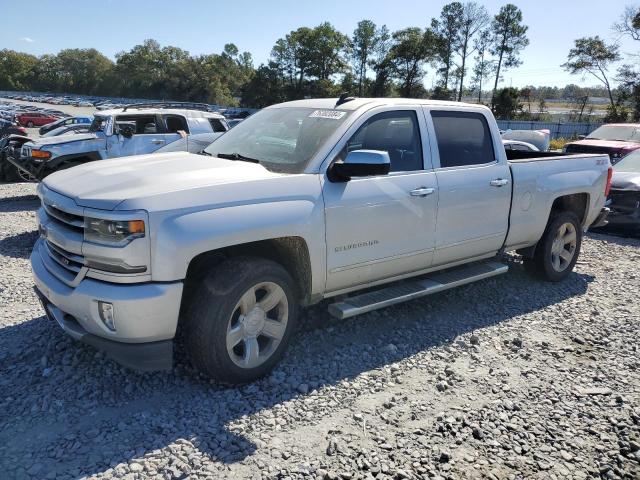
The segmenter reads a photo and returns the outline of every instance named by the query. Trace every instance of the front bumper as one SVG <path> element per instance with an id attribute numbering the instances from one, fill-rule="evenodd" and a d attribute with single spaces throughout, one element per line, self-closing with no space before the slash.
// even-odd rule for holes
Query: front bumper
<path id="1" fill-rule="evenodd" d="M 102 350 L 113 359 L 126 366 L 142 370 L 154 370 L 172 368 L 173 339 L 177 325 L 183 286 L 182 282 L 129 284 L 116 284 L 85 278 L 75 287 L 71 287 L 56 277 L 53 268 L 47 268 L 46 253 L 38 239 L 31 256 L 31 263 L 36 290 L 48 317 L 56 321 L 64 331 L 74 338 Z M 98 310 L 98 300 L 112 303 L 115 316 L 116 332 L 109 330 L 101 320 Z"/>
<path id="2" fill-rule="evenodd" d="M 31 157 L 16 157 L 12 155 L 7 155 L 7 160 L 17 168 L 22 171 L 40 180 L 43 178 L 42 174 L 46 165 L 45 162 L 37 162 Z"/>

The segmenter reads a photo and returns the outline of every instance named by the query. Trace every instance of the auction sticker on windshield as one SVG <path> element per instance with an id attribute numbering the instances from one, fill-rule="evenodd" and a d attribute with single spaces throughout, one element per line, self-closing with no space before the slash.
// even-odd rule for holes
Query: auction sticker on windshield
<path id="1" fill-rule="evenodd" d="M 342 118 L 347 114 L 343 111 L 327 110 L 316 110 L 309 115 L 310 118 L 321 118 L 338 120 Z"/>

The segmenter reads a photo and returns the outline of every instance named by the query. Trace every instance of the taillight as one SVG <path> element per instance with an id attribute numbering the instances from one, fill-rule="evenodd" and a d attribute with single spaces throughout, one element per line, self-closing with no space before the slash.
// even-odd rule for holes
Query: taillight
<path id="1" fill-rule="evenodd" d="M 606 196 L 604 197 L 608 197 L 611 189 L 611 185 L 613 173 L 613 168 L 610 166 L 608 169 L 606 186 L 604 195 Z"/>

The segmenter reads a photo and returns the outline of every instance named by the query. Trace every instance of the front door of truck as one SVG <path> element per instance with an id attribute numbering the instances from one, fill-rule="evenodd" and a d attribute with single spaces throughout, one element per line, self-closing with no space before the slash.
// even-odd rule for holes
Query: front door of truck
<path id="1" fill-rule="evenodd" d="M 114 131 L 119 133 L 110 144 L 108 154 L 109 158 L 128 156 L 152 153 L 166 144 L 165 131 L 162 123 L 158 116 L 154 115 L 118 115 L 115 119 L 115 124 Z M 133 129 L 133 135 L 127 137 L 121 133 L 125 128 L 129 128 Z"/>
<path id="2" fill-rule="evenodd" d="M 349 151 L 365 149 L 387 151 L 391 161 L 391 171 L 388 175 L 354 178 L 347 182 L 331 182 L 325 175 L 323 187 L 325 207 L 327 255 L 327 291 L 334 291 L 426 268 L 431 266 L 434 246 L 438 192 L 435 174 L 432 168 L 424 118 L 419 108 L 403 107 L 374 109 L 353 125 L 337 148 L 337 154 L 330 161 L 344 158 Z"/>
<path id="3" fill-rule="evenodd" d="M 434 261 L 435 266 L 495 253 L 502 247 L 508 230 L 508 221 L 511 203 L 511 174 L 504 155 L 498 155 L 497 148 L 503 148 L 500 139 L 493 137 L 487 118 L 482 111 L 476 112 L 432 109 L 426 114 L 432 123 L 428 126 L 433 129 L 435 138 L 434 147 L 437 151 L 435 172 L 439 188 L 439 204 Z"/>

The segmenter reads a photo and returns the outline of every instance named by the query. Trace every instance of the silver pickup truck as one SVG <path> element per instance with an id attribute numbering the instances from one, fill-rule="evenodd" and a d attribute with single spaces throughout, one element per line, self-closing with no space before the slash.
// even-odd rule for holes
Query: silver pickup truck
<path id="1" fill-rule="evenodd" d="M 98 347 L 123 364 L 144 370 L 171 367 L 174 337 L 180 332 L 193 363 L 207 375 L 228 383 L 247 382 L 266 374 L 277 362 L 291 338 L 301 308 L 330 298 L 329 314 L 345 318 L 507 272 L 507 267 L 497 260 L 502 252 L 515 251 L 523 256 L 525 269 L 545 280 L 560 281 L 571 273 L 579 254 L 584 229 L 604 222 L 604 205 L 611 174 L 608 155 L 559 155 L 510 151 L 508 160 L 495 120 L 488 108 L 468 104 L 406 99 L 354 99 L 342 98 L 287 102 L 260 111 L 214 141 L 202 154 L 165 153 L 87 164 L 48 176 L 37 188 L 42 204 L 38 212 L 40 236 L 30 257 L 36 286 L 47 314 L 74 338 Z"/>

